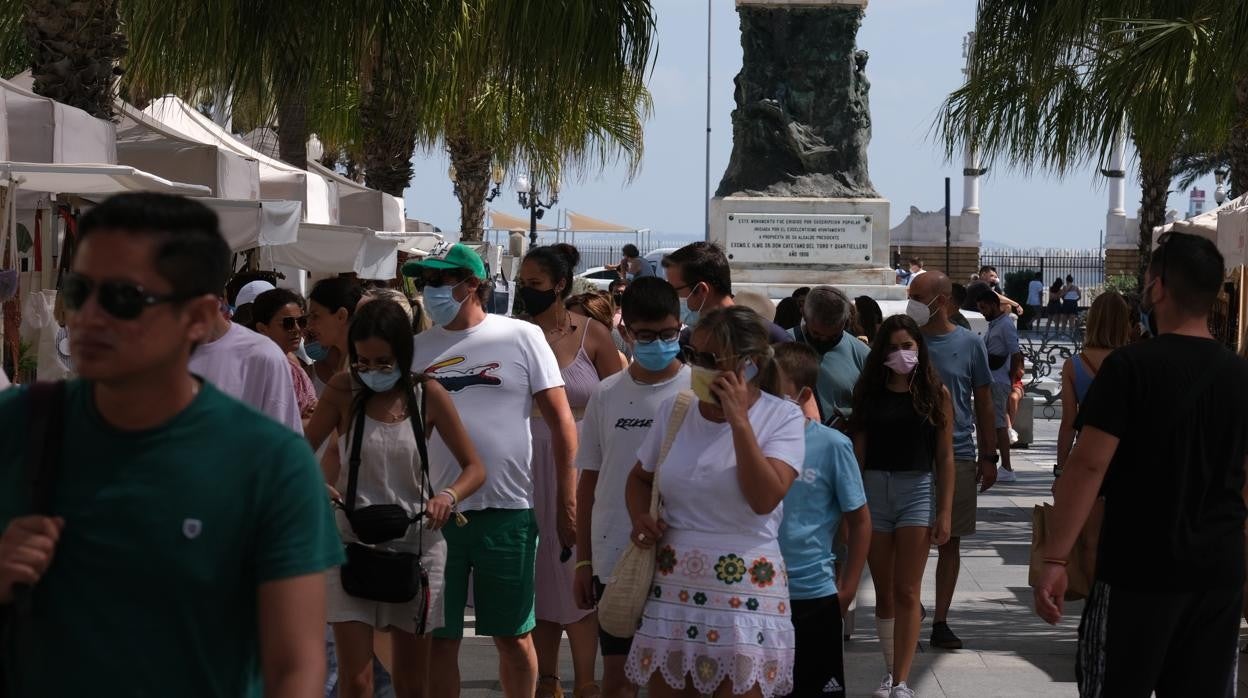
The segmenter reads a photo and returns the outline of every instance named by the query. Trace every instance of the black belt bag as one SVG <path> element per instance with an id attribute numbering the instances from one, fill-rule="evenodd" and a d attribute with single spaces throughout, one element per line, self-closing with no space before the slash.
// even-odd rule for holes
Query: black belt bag
<path id="1" fill-rule="evenodd" d="M 346 561 L 339 571 L 343 590 L 351 596 L 384 603 L 406 603 L 423 595 L 422 611 L 417 619 L 417 634 L 424 634 L 429 604 L 428 576 L 422 565 L 419 553 L 380 550 L 369 546 L 401 538 L 407 535 L 408 528 L 422 518 L 426 497 L 431 495 L 426 444 L 422 411 L 411 393 L 408 398 L 411 425 L 421 460 L 421 512 L 411 517 L 400 504 L 381 504 L 355 509 L 365 418 L 365 407 L 361 405 L 354 427 L 349 461 L 348 490 L 343 509 L 353 531 L 361 542 L 346 544 L 345 549 Z M 423 552 L 423 534 L 419 543 Z M 423 390 L 420 402 L 423 408 Z"/>
<path id="2" fill-rule="evenodd" d="M 379 550 L 356 543 L 349 543 L 345 549 L 347 559 L 340 572 L 342 585 L 345 592 L 356 597 L 387 603 L 407 603 L 421 595 L 425 597 L 427 606 L 429 593 L 428 586 L 428 576 L 422 565 L 418 554 L 407 552 L 395 552 Z"/>

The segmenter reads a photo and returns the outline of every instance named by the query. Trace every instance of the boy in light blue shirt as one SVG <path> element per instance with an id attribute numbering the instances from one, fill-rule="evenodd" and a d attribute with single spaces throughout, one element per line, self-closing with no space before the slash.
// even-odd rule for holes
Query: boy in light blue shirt
<path id="1" fill-rule="evenodd" d="M 850 438 L 819 423 L 819 410 L 815 395 L 819 369 L 819 356 L 809 345 L 793 343 L 775 347 L 775 359 L 781 370 L 781 389 L 785 396 L 796 401 L 806 417 L 806 455 L 801 476 L 797 478 L 783 501 L 784 516 L 778 537 L 788 573 L 796 649 L 793 696 L 825 695 L 846 696 L 844 673 L 842 619 L 857 590 L 871 540 L 871 524 L 860 471 Z M 839 591 L 834 566 L 833 542 L 842 519 L 845 523 L 848 554 Z"/>

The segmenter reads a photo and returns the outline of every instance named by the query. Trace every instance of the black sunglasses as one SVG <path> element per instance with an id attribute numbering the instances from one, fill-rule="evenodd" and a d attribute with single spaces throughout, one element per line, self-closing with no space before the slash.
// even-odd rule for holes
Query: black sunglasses
<path id="1" fill-rule="evenodd" d="M 417 290 L 423 291 L 424 288 L 429 287 L 437 288 L 449 284 L 456 285 L 468 277 L 462 276 L 458 277 L 452 274 L 437 272 L 425 271 L 419 276 L 413 278 L 413 282 Z"/>
<path id="2" fill-rule="evenodd" d="M 98 304 L 108 313 L 117 319 L 130 320 L 139 317 L 147 307 L 160 304 L 184 300 L 188 297 L 175 294 L 158 295 L 149 293 L 141 285 L 120 281 L 106 281 L 98 282 L 76 273 L 66 275 L 60 294 L 68 311 L 77 311 L 84 306 L 94 292 L 97 296 Z"/>
<path id="3" fill-rule="evenodd" d="M 296 326 L 300 329 L 306 329 L 308 324 L 308 319 L 306 315 L 295 317 L 289 316 L 282 318 L 281 324 L 284 331 L 291 331 L 295 330 Z"/>
<path id="4" fill-rule="evenodd" d="M 683 350 L 681 356 L 684 362 L 690 365 L 713 370 L 724 370 L 722 366 L 723 362 L 736 357 L 732 356 L 726 356 L 722 357 L 716 354 L 709 352 L 702 352 L 694 350 L 689 346 Z"/>

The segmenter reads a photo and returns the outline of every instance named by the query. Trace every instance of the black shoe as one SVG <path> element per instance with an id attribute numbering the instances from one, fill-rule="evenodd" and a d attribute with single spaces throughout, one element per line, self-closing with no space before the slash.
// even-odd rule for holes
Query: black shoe
<path id="1" fill-rule="evenodd" d="M 929 641 L 930 647 L 955 650 L 963 647 L 962 641 L 955 635 L 946 622 L 933 622 L 931 637 Z"/>

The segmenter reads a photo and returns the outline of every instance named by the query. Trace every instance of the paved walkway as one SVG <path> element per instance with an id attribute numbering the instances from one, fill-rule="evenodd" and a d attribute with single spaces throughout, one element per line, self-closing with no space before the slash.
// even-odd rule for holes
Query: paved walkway
<path id="1" fill-rule="evenodd" d="M 1014 452 L 1018 483 L 998 485 L 979 497 L 978 534 L 963 540 L 962 568 L 949 623 L 966 645 L 962 651 L 933 650 L 927 647 L 931 618 L 924 622 L 911 685 L 922 698 L 945 696 L 960 698 L 1075 696 L 1073 660 L 1080 603 L 1068 604 L 1066 615 L 1061 624 L 1051 627 L 1033 615 L 1028 570 L 1032 506 L 1050 498 L 1058 421 L 1036 419 L 1034 447 Z M 885 670 L 875 633 L 872 611 L 874 594 L 869 580 L 864 580 L 858 599 L 858 628 L 846 647 L 847 680 L 851 696 L 868 696 Z M 482 637 L 465 639 L 462 661 L 465 698 L 501 697 L 497 682 L 497 658 L 491 641 Z M 934 549 L 925 574 L 923 601 L 930 612 L 934 605 L 934 575 L 936 558 Z M 562 674 L 569 697 L 572 673 L 565 646 Z M 1241 690 L 1248 689 L 1248 682 L 1241 681 Z"/>

